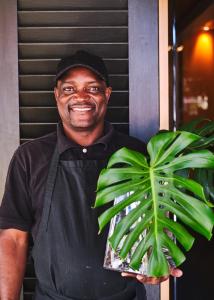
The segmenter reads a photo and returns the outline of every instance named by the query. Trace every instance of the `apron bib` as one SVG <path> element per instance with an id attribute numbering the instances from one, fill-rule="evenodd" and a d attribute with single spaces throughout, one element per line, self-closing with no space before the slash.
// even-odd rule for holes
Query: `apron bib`
<path id="1" fill-rule="evenodd" d="M 51 162 L 46 186 L 43 211 L 39 229 L 32 252 L 37 280 L 37 284 L 35 296 L 35 300 L 73 300 L 98 300 L 131 300 L 135 298 L 136 292 L 136 281 L 125 279 L 121 277 L 120 273 L 103 269 L 103 263 L 108 232 L 108 228 L 100 235 L 98 235 L 98 223 L 97 218 L 105 208 L 95 209 L 91 209 L 94 203 L 97 179 L 101 170 L 105 165 L 106 161 L 86 160 L 65 161 L 59 160 L 59 153 L 56 146 Z"/>

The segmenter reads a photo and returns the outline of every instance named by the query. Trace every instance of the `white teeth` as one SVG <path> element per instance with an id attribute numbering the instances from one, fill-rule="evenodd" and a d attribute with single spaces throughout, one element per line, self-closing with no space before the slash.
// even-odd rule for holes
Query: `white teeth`
<path id="1" fill-rule="evenodd" d="M 85 111 L 89 111 L 93 109 L 89 107 L 84 108 L 80 108 L 74 107 L 71 109 L 74 111 L 82 111 L 80 112 Z"/>

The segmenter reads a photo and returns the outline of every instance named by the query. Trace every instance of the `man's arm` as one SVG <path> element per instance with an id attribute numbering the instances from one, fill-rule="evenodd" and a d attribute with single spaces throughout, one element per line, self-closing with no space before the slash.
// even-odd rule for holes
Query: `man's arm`
<path id="1" fill-rule="evenodd" d="M 27 256 L 28 244 L 28 233 L 26 232 L 14 229 L 7 229 L 3 230 L 0 230 L 0 300 L 18 300 L 19 298 L 25 270 Z"/>

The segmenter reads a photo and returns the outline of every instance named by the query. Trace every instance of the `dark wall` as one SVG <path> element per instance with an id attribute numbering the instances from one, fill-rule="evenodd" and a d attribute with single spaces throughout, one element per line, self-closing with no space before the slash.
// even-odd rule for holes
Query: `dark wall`
<path id="1" fill-rule="evenodd" d="M 9 162 L 13 153 L 19 144 L 19 115 L 18 86 L 18 66 L 17 62 L 18 60 L 17 37 L 17 6 L 16 1 L 12 1 L 2 0 L 0 4 L 1 9 L 0 10 L 0 99 L 1 103 L 0 116 L 0 188 L 0 203 L 1 201 L 1 197 L 3 193 L 6 175 Z"/>

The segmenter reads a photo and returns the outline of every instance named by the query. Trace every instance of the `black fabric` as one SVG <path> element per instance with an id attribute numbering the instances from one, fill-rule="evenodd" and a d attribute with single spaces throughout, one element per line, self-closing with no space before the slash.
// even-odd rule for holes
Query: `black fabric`
<path id="1" fill-rule="evenodd" d="M 116 132 L 110 125 L 106 124 L 104 135 L 91 146 L 84 148 L 67 139 L 63 132 L 61 124 L 58 128 L 57 134 L 52 134 L 22 146 L 17 151 L 11 163 L 9 170 L 3 202 L 0 212 L 0 223 L 2 228 L 18 228 L 22 230 L 32 230 L 34 241 L 33 255 L 38 286 L 36 290 L 36 300 L 84 299 L 91 300 L 135 300 L 137 290 L 137 300 L 145 300 L 145 287 L 134 279 L 122 278 L 120 273 L 103 269 L 103 264 L 108 228 L 102 234 L 98 236 L 98 216 L 104 208 L 94 209 L 90 208 L 94 202 L 97 179 L 101 170 L 105 165 L 110 155 L 118 149 L 124 146 L 140 151 L 144 151 L 144 144 L 139 141 Z M 41 188 L 43 193 L 38 193 Z M 12 208 L 11 213 L 8 208 Z"/>
<path id="2" fill-rule="evenodd" d="M 37 286 L 35 293 L 34 300 L 55 300 L 57 296 L 57 300 L 78 300 L 80 299 L 68 297 L 57 294 L 51 290 L 47 289 L 48 288 L 44 289 L 40 286 Z M 140 295 L 137 288 L 137 295 L 133 298 L 131 294 L 129 292 L 124 298 L 124 293 L 116 294 L 118 295 L 111 296 L 111 298 L 107 297 L 104 297 L 98 300 L 145 300 L 147 299 L 146 296 L 145 290 L 144 290 L 142 295 L 142 287 Z M 128 285 L 127 290 L 129 287 Z"/>
<path id="3" fill-rule="evenodd" d="M 0 228 L 6 229 L 9 228 L 14 228 L 26 231 L 31 231 L 34 240 L 37 233 L 43 207 L 44 191 L 51 159 L 57 143 L 61 159 L 66 160 L 108 160 L 112 153 L 124 146 L 134 150 L 145 152 L 145 147 L 144 143 L 134 138 L 115 131 L 109 123 L 105 123 L 105 128 L 104 135 L 93 144 L 87 148 L 87 153 L 83 153 L 83 147 L 73 142 L 65 136 L 61 123 L 57 126 L 57 132 L 52 133 L 43 137 L 28 142 L 20 146 L 16 151 L 11 161 L 8 172 L 4 194 L 0 210 Z"/>
<path id="4" fill-rule="evenodd" d="M 74 67 L 81 66 L 85 67 L 91 70 L 104 80 L 106 83 L 108 87 L 109 85 L 109 81 L 108 72 L 104 62 L 102 58 L 98 56 L 83 50 L 79 50 L 71 56 L 70 57 L 62 58 L 59 63 L 57 67 L 56 76 L 56 82 L 69 70 Z"/>
<path id="5" fill-rule="evenodd" d="M 56 147 L 49 172 L 46 188 L 43 213 L 38 234 L 34 244 L 33 254 L 36 276 L 38 281 L 38 285 L 35 300 L 39 300 L 45 293 L 50 296 L 55 300 L 66 297 L 69 299 L 105 300 L 132 300 L 136 295 L 136 288 L 139 284 L 132 279 L 122 278 L 119 273 L 103 269 L 104 256 L 108 231 L 108 227 L 102 235 L 98 235 L 98 224 L 97 219 L 104 208 L 92 209 L 95 195 L 96 183 L 101 169 L 106 165 L 106 161 L 94 160 L 85 160 L 67 161 L 59 160 L 59 155 Z M 140 289 L 144 290 L 142 284 Z"/>

